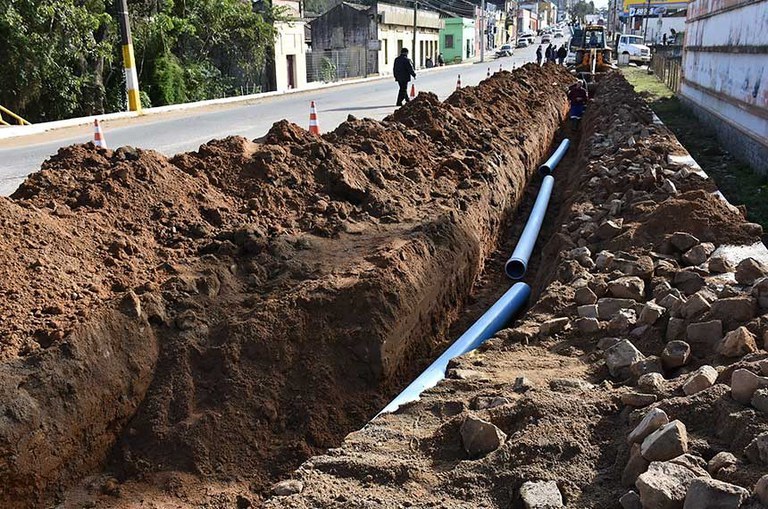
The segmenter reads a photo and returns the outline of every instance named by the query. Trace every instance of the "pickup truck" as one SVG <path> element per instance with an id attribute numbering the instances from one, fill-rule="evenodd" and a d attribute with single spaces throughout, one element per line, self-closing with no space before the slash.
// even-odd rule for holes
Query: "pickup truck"
<path id="1" fill-rule="evenodd" d="M 619 36 L 616 54 L 620 55 L 624 54 L 629 56 L 629 61 L 643 64 L 651 62 L 651 49 L 645 44 L 642 36 L 623 34 Z"/>

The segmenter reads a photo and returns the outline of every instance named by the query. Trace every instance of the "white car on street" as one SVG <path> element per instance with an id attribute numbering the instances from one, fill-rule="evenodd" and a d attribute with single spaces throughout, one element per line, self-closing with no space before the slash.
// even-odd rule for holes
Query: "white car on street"
<path id="1" fill-rule="evenodd" d="M 651 60 L 651 49 L 645 44 L 642 36 L 632 35 L 620 35 L 617 47 L 617 55 L 629 55 L 629 62 L 644 63 L 649 63 Z"/>

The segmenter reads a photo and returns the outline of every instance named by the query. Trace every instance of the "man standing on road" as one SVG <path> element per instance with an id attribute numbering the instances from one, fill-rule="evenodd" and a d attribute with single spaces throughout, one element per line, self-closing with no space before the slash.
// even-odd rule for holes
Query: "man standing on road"
<path id="1" fill-rule="evenodd" d="M 560 65 L 563 65 L 567 56 L 568 52 L 563 43 L 557 51 L 557 55 L 558 61 Z"/>
<path id="2" fill-rule="evenodd" d="M 416 76 L 413 66 L 408 56 L 408 48 L 402 48 L 399 56 L 394 60 L 393 73 L 395 79 L 399 85 L 399 91 L 396 106 L 402 106 L 402 101 L 409 102 L 407 86 L 412 76 L 414 79 Z"/>
<path id="3" fill-rule="evenodd" d="M 539 65 L 540 66 L 542 62 L 542 56 L 543 58 L 542 51 L 542 47 L 540 43 L 536 51 L 536 57 L 537 65 Z"/>

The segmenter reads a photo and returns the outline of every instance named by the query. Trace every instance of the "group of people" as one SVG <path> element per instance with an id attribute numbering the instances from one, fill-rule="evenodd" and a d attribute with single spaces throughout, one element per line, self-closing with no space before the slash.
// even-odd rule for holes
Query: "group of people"
<path id="1" fill-rule="evenodd" d="M 559 48 L 550 42 L 545 51 L 542 51 L 542 44 L 539 45 L 536 52 L 536 56 L 537 64 L 541 65 L 543 58 L 546 58 L 546 62 L 558 63 L 563 66 L 568 53 L 568 50 L 563 43 Z"/>
<path id="2" fill-rule="evenodd" d="M 444 66 L 445 62 L 442 53 L 439 53 L 434 61 L 431 56 L 427 56 L 425 60 L 425 68 L 432 68 L 436 66 Z"/>

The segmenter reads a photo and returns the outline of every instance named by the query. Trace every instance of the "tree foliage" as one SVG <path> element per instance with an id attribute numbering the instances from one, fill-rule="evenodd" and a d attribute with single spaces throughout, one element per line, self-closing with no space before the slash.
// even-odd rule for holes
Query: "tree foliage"
<path id="1" fill-rule="evenodd" d="M 0 77 L 0 103 L 34 122 L 121 110 L 125 108 L 124 74 L 116 11 L 113 0 L 0 0 L 0 60 L 5 65 Z M 145 105 L 160 105 L 232 95 L 244 88 L 251 89 L 264 83 L 267 55 L 275 40 L 274 21 L 281 18 L 279 11 L 263 5 L 256 12 L 249 3 L 242 0 L 128 0 L 142 99 Z"/>

